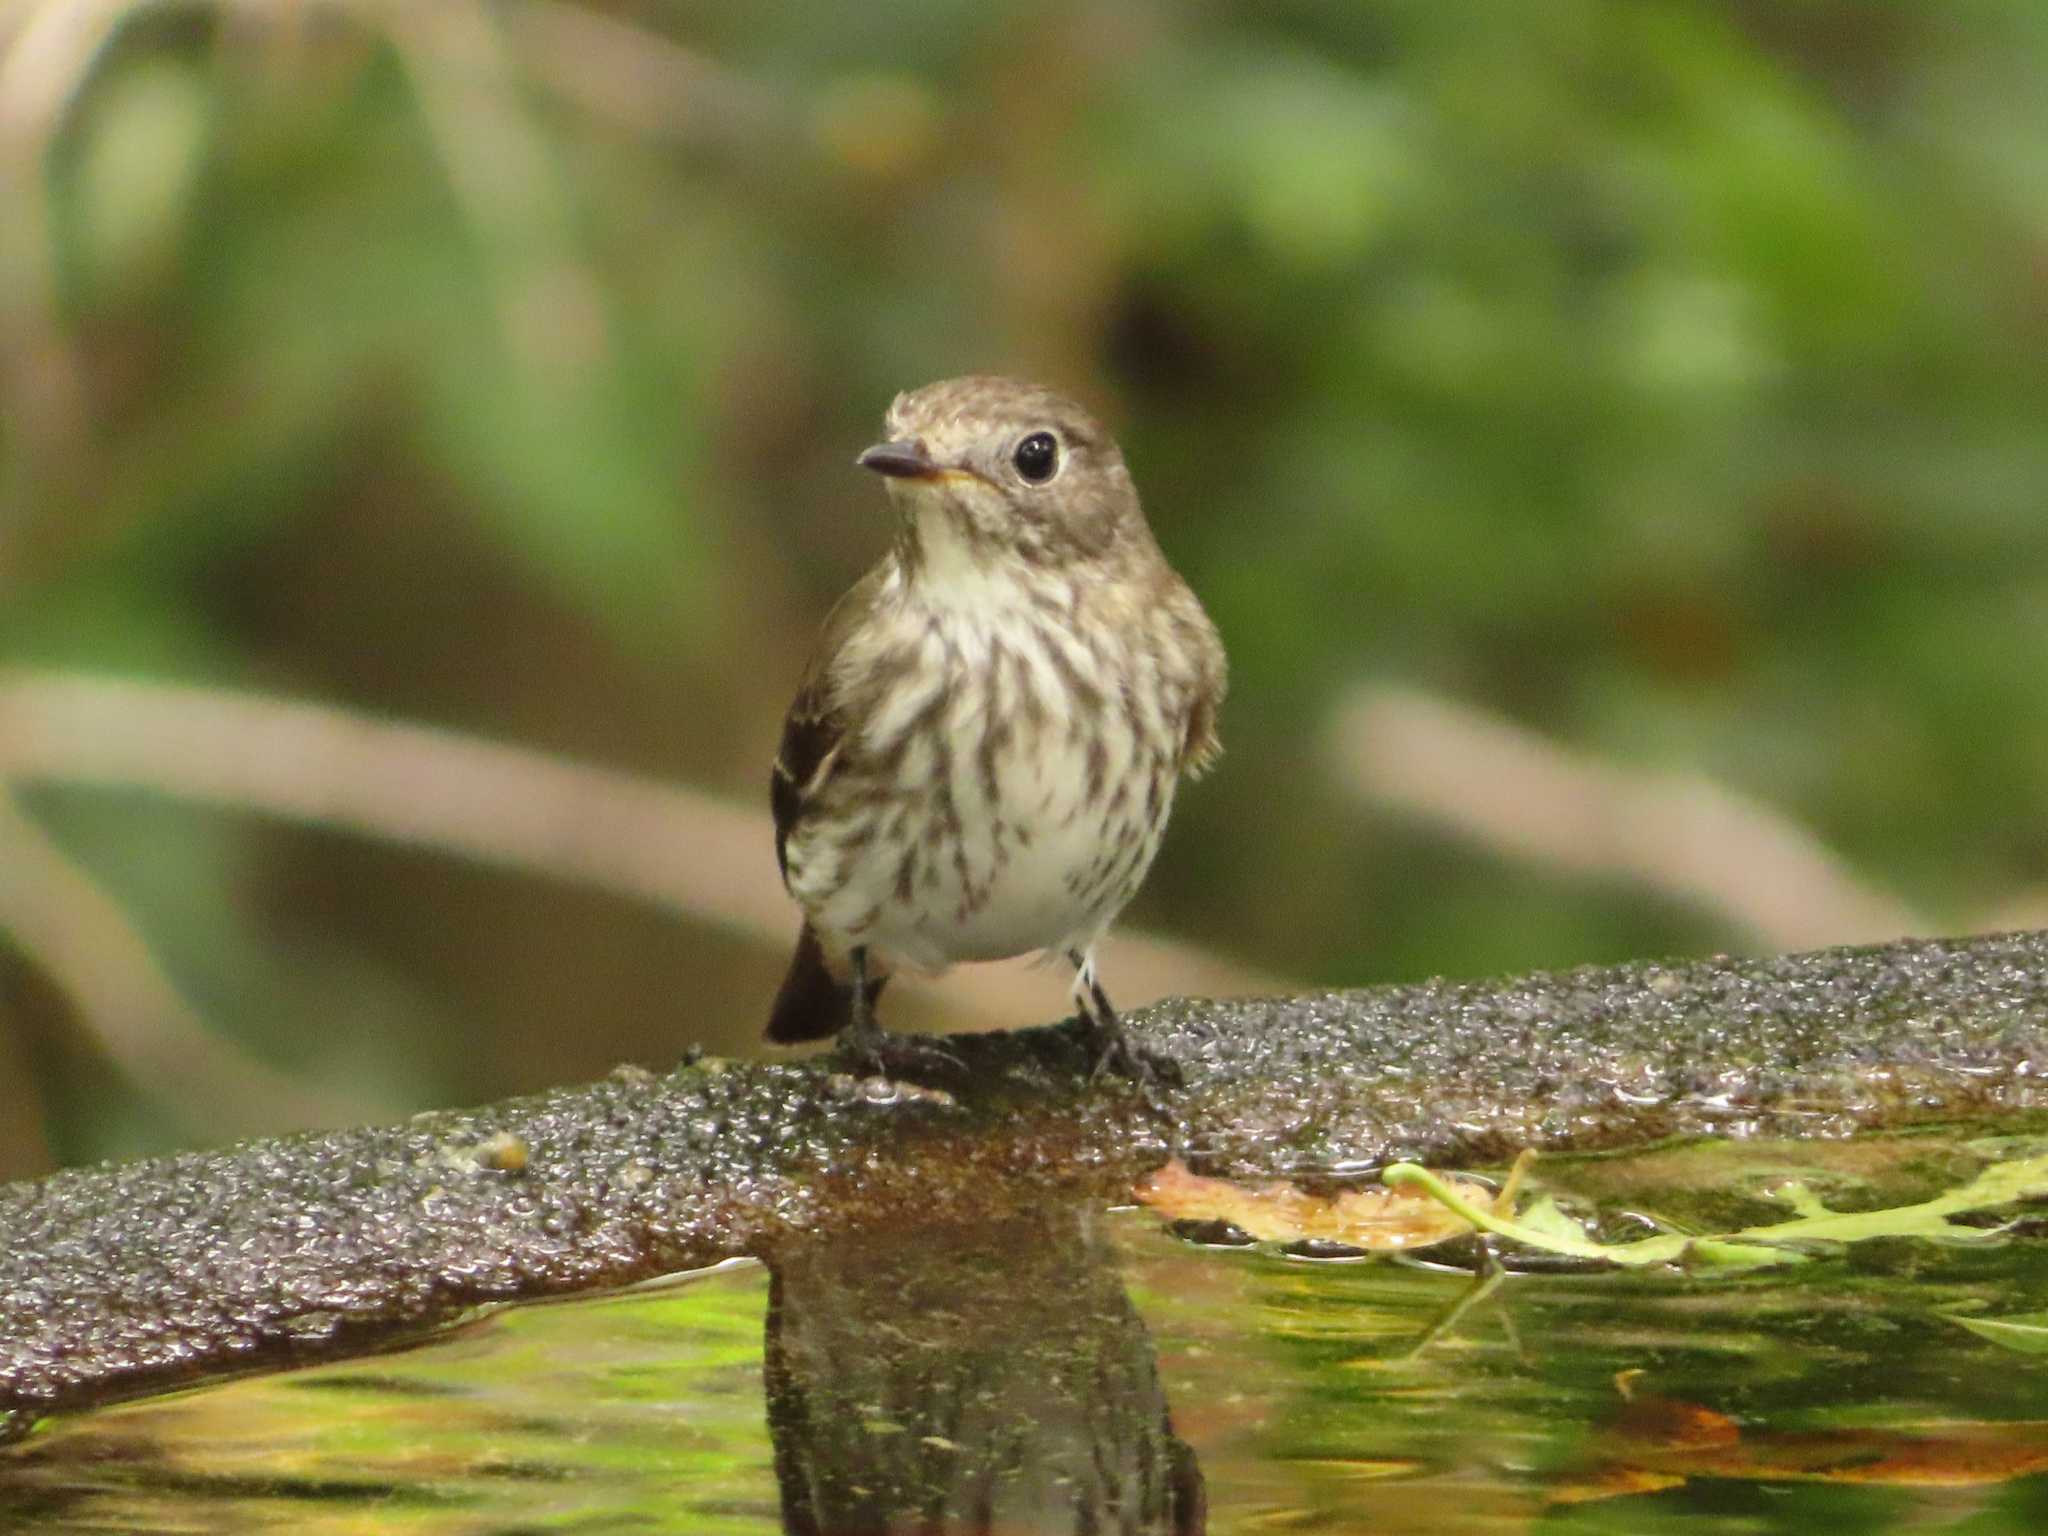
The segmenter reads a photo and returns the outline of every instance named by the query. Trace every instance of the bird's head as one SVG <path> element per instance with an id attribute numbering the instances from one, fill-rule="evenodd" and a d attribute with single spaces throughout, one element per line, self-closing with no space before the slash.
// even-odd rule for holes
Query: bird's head
<path id="1" fill-rule="evenodd" d="M 1015 557 L 1038 566 L 1089 564 L 1155 550 L 1118 445 L 1089 412 L 1073 401 L 1040 386 L 1001 377 L 976 375 L 942 381 L 897 396 L 886 416 L 885 439 L 859 455 L 859 464 L 884 476 L 904 522 L 905 560 L 941 564 L 962 560 L 981 567 Z"/>

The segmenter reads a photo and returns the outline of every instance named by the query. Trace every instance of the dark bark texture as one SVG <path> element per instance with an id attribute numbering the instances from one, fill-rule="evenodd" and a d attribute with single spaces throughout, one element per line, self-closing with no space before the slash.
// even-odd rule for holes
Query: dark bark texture
<path id="1" fill-rule="evenodd" d="M 1073 1026 L 951 1040 L 963 1069 L 919 1091 L 847 1078 L 823 1058 L 792 1065 L 698 1062 L 663 1078 L 630 1071 L 586 1087 L 369 1128 L 69 1172 L 0 1189 L 0 1439 L 43 1412 L 89 1405 L 239 1369 L 305 1363 L 393 1343 L 490 1303 L 603 1289 L 740 1254 L 788 1258 L 793 1244 L 831 1234 L 998 1221 L 1040 1208 L 1048 1198 L 1116 1199 L 1171 1153 L 1212 1174 L 1353 1169 L 1408 1156 L 1443 1166 L 1500 1164 L 1521 1149 L 1604 1151 L 1694 1134 L 1824 1137 L 2034 1109 L 2048 1062 L 2048 933 L 1750 959 L 1628 965 L 1476 983 L 1448 982 L 1261 1000 L 1168 1001 L 1128 1019 L 1136 1042 L 1177 1062 L 1187 1082 L 1153 1107 L 1116 1079 L 1088 1082 L 1089 1049 Z"/>

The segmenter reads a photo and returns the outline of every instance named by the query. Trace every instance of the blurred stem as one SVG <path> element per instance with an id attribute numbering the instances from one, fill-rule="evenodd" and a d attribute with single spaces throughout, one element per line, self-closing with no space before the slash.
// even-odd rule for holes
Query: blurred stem
<path id="1" fill-rule="evenodd" d="M 508 48 L 502 8 L 465 0 L 437 0 L 432 4 L 372 8 L 408 72 L 454 195 L 474 231 L 476 248 L 485 258 L 502 340 L 512 364 L 539 390 L 560 392 L 600 371 L 612 346 L 602 286 L 570 239 L 572 196 L 547 139 L 524 100 Z"/>
<path id="2" fill-rule="evenodd" d="M 49 152 L 68 110 L 106 44 L 127 19 L 152 0 L 45 0 L 0 12 L 0 203 L 8 212 L 0 221 L 0 411 L 17 450 L 0 459 L 0 530 L 22 522 L 17 502 L 34 477 L 27 466 L 73 462 L 86 425 L 84 382 L 75 352 L 58 319 L 56 260 L 46 180 Z M 0 538 L 0 584 L 5 582 L 11 560 L 6 541 Z"/>
<path id="3" fill-rule="evenodd" d="M 155 1102 L 205 1135 L 346 1124 L 364 1117 L 368 1104 L 307 1086 L 252 1059 L 210 1031 L 178 991 L 116 901 L 66 856 L 4 789 L 0 792 L 0 925 L 53 978 L 98 1046 Z"/>
<path id="4" fill-rule="evenodd" d="M 0 1182 L 47 1172 L 54 1167 L 29 1049 L 28 1032 L 30 1015 L 37 1002 L 30 992 L 32 978 L 20 974 L 28 968 L 25 960 L 16 960 L 0 942 Z"/>
<path id="5" fill-rule="evenodd" d="M 1417 814 L 1491 850 L 1565 871 L 1618 877 L 1718 913 L 1775 948 L 1870 942 L 1929 932 L 1927 921 L 1904 904 L 1865 883 L 1812 833 L 1771 808 L 1699 774 L 1634 771 L 1567 750 L 1505 720 L 1440 697 L 1393 686 L 1359 686 L 1338 704 L 1333 730 L 1334 770 L 1360 800 Z"/>
<path id="6" fill-rule="evenodd" d="M 771 818 L 698 791 L 421 725 L 377 719 L 335 707 L 199 687 L 0 669 L 0 780 L 132 788 L 432 848 L 624 894 L 779 948 L 793 943 L 798 919 L 775 871 Z M 1110 939 L 1099 951 L 1100 965 L 1124 1007 L 1170 992 L 1213 996 L 1282 990 L 1281 984 L 1176 943 L 1127 935 Z M 1061 988 L 1013 969 L 976 966 L 934 981 L 903 977 L 932 991 L 959 1028 L 1029 1016 Z"/>
<path id="7" fill-rule="evenodd" d="M 504 13 L 503 21 L 522 70 L 581 111 L 622 124 L 633 132 L 686 143 L 781 147 L 786 134 L 779 105 L 770 91 L 668 37 L 631 19 L 554 0 L 530 0 Z"/>

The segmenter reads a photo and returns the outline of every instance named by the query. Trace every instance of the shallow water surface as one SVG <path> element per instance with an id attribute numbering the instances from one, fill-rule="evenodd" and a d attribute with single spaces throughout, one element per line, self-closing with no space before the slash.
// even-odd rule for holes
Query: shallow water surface
<path id="1" fill-rule="evenodd" d="M 1794 1268 L 1730 1276 L 1651 1272 L 1470 1273 L 1439 1263 L 1317 1259 L 1174 1234 L 1152 1211 L 1026 1213 L 979 1229 L 897 1233 L 728 1268 L 656 1291 L 501 1312 L 419 1348 L 346 1364 L 228 1383 L 50 1423 L 0 1455 L 0 1532 L 817 1532 L 930 1531 L 1499 1532 L 2042 1531 L 2048 1523 L 2048 1376 L 2048 1329 L 1982 1337 L 1955 1318 L 2019 1317 L 2048 1308 L 2048 1250 L 2024 1230 L 1985 1246 L 1890 1239 L 1827 1251 Z M 1754 1190 L 1792 1167 L 1843 1207 L 1921 1197 L 1992 1153 L 1925 1137 L 1911 1143 L 1744 1150 L 1740 1162 L 1690 1149 L 1544 1169 L 1552 1188 L 1595 1201 L 1613 1224 L 1737 1225 L 1760 1208 Z"/>

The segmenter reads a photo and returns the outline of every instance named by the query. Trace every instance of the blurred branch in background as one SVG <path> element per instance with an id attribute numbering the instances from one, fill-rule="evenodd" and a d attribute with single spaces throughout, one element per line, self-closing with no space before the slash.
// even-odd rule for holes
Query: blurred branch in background
<path id="1" fill-rule="evenodd" d="M 248 1057 L 210 1030 L 179 993 L 117 903 L 60 850 L 0 786 L 0 925 L 57 986 L 97 1046 L 163 1109 L 184 1122 L 185 1129 L 214 1137 L 291 1128 L 328 1128 L 354 1123 L 371 1113 L 370 1102 L 304 1085 Z"/>
<path id="2" fill-rule="evenodd" d="M 329 706 L 202 688 L 74 675 L 0 671 L 0 781 L 125 787 L 418 845 L 634 897 L 779 948 L 793 942 L 797 919 L 774 869 L 771 819 L 700 792 L 422 725 L 380 720 Z M 1115 936 L 1102 948 L 1104 973 L 1129 1005 L 1170 992 L 1214 996 L 1285 990 L 1285 984 L 1163 939 Z M 963 968 L 935 981 L 906 977 L 897 984 L 929 990 L 964 1028 L 1042 1016 L 1064 989 L 1047 978 L 986 966 Z"/>
<path id="3" fill-rule="evenodd" d="M 81 82 L 122 20 L 136 9 L 134 0 L 79 0 L 0 9 L 0 209 L 0 394 L 8 433 L 52 460 L 81 436 L 85 425 L 84 385 L 75 353 L 60 324 L 55 263 L 58 248 L 50 230 L 50 203 L 44 183 L 52 141 Z M 20 470 L 0 456 L 0 512 L 7 511 L 17 495 L 6 478 Z M 7 576 L 7 541 L 0 539 L 0 580 Z"/>
<path id="4" fill-rule="evenodd" d="M 524 67 L 563 99 L 594 116 L 608 118 L 641 135 L 688 144 L 757 142 L 778 124 L 778 112 L 773 95 L 734 71 L 720 68 L 701 53 L 627 19 L 552 0 L 530 0 L 506 13 L 506 24 L 518 46 Z"/>
<path id="5" fill-rule="evenodd" d="M 1394 686 L 1361 684 L 1337 702 L 1332 737 L 1335 768 L 1343 783 L 1366 802 L 1426 817 L 1489 849 L 1574 873 L 1625 878 L 1681 900 L 1705 906 L 1748 929 L 1769 946 L 1790 949 L 1880 941 L 1930 932 L 1927 922 L 1901 903 L 1865 884 L 1814 836 L 1771 809 L 1697 773 L 1634 771 L 1573 753 L 1505 720 L 1436 696 Z"/>

